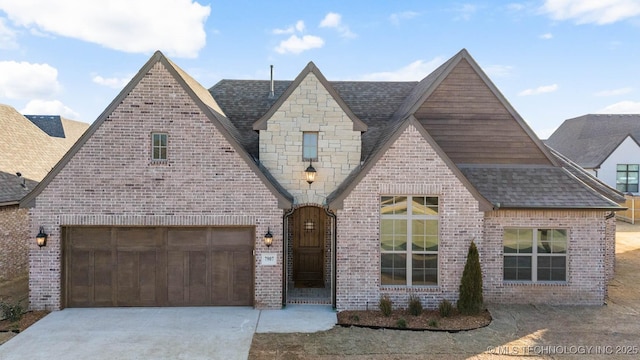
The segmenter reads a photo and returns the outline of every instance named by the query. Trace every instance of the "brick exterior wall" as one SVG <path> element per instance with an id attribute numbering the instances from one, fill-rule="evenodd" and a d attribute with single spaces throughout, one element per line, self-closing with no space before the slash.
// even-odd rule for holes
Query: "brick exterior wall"
<path id="1" fill-rule="evenodd" d="M 435 308 L 442 299 L 457 301 L 459 294 L 459 285 L 470 241 L 475 240 L 479 250 L 483 274 L 485 303 L 538 303 L 602 305 L 606 294 L 607 277 L 613 270 L 615 227 L 602 211 L 515 211 L 503 210 L 484 213 L 478 210 L 478 203 L 413 126 L 409 126 L 344 201 L 344 207 L 337 212 L 337 309 L 375 309 L 381 296 L 389 296 L 394 303 L 394 307 L 405 308 L 411 294 L 419 296 L 426 307 Z M 380 286 L 380 245 L 379 241 L 380 199 L 381 195 L 433 195 L 439 197 L 440 210 L 438 286 L 429 287 Z M 567 263 L 568 281 L 562 284 L 511 284 L 503 282 L 503 235 L 505 227 L 566 228 L 569 235 Z"/>
<path id="2" fill-rule="evenodd" d="M 293 195 L 295 204 L 324 204 L 326 196 L 332 192 L 359 164 L 361 155 L 360 131 L 353 131 L 353 121 L 348 117 L 314 74 L 310 72 L 289 97 L 267 122 L 267 130 L 261 130 L 259 144 L 260 160 L 278 182 Z M 304 171 L 310 163 L 302 160 L 302 140 L 304 131 L 318 132 L 318 160 L 312 164 L 317 171 L 315 182 L 310 185 L 305 181 Z"/>
<path id="3" fill-rule="evenodd" d="M 30 303 L 32 309 L 58 310 L 62 307 L 61 270 L 61 226 L 70 225 L 216 226 L 243 225 L 255 226 L 255 306 L 259 308 L 280 308 L 282 299 L 282 210 L 278 209 L 277 199 L 197 106 L 164 66 L 158 61 L 36 199 L 36 205 L 31 211 L 33 218 L 31 231 L 34 235 L 41 224 L 49 234 L 48 245 L 40 250 L 34 242 L 30 242 Z M 152 132 L 168 132 L 168 162 L 160 164 L 150 161 Z M 262 252 L 279 253 L 277 266 L 261 266 L 260 261 Z M 262 241 L 269 226 L 274 236 L 273 246 L 267 249 Z"/>
<path id="4" fill-rule="evenodd" d="M 604 211 L 515 211 L 501 210 L 487 213 L 485 221 L 485 242 L 479 249 L 484 277 L 484 297 L 486 302 L 503 303 L 528 303 L 602 305 L 605 298 L 607 281 L 606 277 L 605 258 L 608 246 L 605 234 L 606 223 Z M 503 278 L 503 236 L 505 227 L 554 228 L 563 228 L 568 230 L 567 269 L 567 282 L 560 284 L 522 284 L 504 283 Z"/>
<path id="5" fill-rule="evenodd" d="M 35 243 L 35 235 L 37 231 L 31 235 L 30 230 L 28 213 L 28 209 L 22 209 L 15 205 L 6 206 L 0 207 L 0 283 L 28 274 L 28 249 L 30 241 Z"/>
<path id="6" fill-rule="evenodd" d="M 605 264 L 606 278 L 607 282 L 611 281 L 615 274 L 615 268 L 616 234 L 616 220 L 615 216 L 608 219 L 606 219 L 606 229 L 605 227 L 606 245 Z"/>
<path id="7" fill-rule="evenodd" d="M 410 294 L 418 295 L 426 307 L 435 308 L 441 299 L 455 301 L 470 242 L 474 240 L 479 247 L 483 246 L 483 225 L 484 213 L 478 210 L 479 204 L 413 125 L 410 125 L 372 168 L 345 199 L 343 209 L 337 211 L 337 306 L 338 310 L 376 308 L 381 295 L 388 295 L 397 307 L 406 307 Z M 438 286 L 428 287 L 380 286 L 380 199 L 381 195 L 430 195 L 439 197 L 439 219 Z"/>

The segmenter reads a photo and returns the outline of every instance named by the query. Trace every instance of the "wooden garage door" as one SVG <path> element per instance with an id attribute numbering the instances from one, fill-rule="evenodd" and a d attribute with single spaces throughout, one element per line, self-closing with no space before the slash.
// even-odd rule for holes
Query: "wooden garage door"
<path id="1" fill-rule="evenodd" d="M 117 227 L 64 227 L 63 231 L 64 245 L 64 276 L 65 302 L 67 307 L 152 306 L 230 305 L 237 306 L 253 305 L 253 228 L 171 228 Z"/>

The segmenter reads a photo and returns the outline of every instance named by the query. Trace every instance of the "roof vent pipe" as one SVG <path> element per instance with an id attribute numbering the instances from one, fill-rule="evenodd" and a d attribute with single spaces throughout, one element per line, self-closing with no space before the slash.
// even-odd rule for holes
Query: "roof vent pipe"
<path id="1" fill-rule="evenodd" d="M 273 71 L 274 65 L 270 65 L 270 91 L 269 98 L 273 98 L 275 96 L 274 91 L 274 82 Z"/>

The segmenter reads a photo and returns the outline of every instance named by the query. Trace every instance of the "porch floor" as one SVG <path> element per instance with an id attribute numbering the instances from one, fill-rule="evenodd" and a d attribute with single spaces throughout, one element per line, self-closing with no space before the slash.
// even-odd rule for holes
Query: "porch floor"
<path id="1" fill-rule="evenodd" d="M 296 288 L 293 283 L 289 283 L 288 289 L 287 304 L 316 304 L 331 305 L 331 291 L 330 287 L 318 288 Z"/>

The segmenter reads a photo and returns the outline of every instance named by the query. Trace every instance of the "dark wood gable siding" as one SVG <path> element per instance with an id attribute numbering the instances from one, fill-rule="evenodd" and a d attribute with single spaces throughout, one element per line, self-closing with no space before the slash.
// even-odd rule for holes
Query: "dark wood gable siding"
<path id="1" fill-rule="evenodd" d="M 456 164 L 550 164 L 549 160 L 466 60 L 464 58 L 449 74 L 420 107 L 415 114 L 417 118 L 439 145 Z"/>

